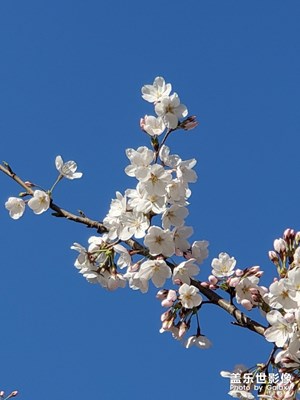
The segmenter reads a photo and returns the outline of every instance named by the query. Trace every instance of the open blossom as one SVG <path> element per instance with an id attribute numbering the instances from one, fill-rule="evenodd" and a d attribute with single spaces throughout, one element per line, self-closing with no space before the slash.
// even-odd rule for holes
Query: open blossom
<path id="1" fill-rule="evenodd" d="M 175 204 L 170 207 L 170 208 L 166 209 L 162 216 L 162 225 L 164 229 L 168 229 L 172 226 L 177 227 L 184 225 L 184 220 L 187 216 L 189 213 L 187 208 Z"/>
<path id="2" fill-rule="evenodd" d="M 144 190 L 150 195 L 164 196 L 166 193 L 166 188 L 172 179 L 170 171 L 165 170 L 160 164 L 154 164 L 149 167 L 147 171 L 143 171 L 137 170 L 135 176 L 141 183 L 140 185 L 142 190 Z"/>
<path id="3" fill-rule="evenodd" d="M 165 123 L 167 127 L 171 129 L 175 129 L 178 125 L 179 119 L 187 116 L 188 112 L 187 107 L 181 103 L 177 93 L 173 93 L 170 97 L 163 97 L 160 102 L 155 105 L 155 111 L 158 116 L 163 117 Z"/>
<path id="4" fill-rule="evenodd" d="M 292 324 L 287 321 L 278 310 L 273 310 L 266 314 L 267 319 L 271 326 L 264 331 L 264 335 L 267 341 L 271 342 L 275 342 L 277 347 L 283 347 L 293 335 L 293 328 Z"/>
<path id="5" fill-rule="evenodd" d="M 205 240 L 201 240 L 203 241 L 194 241 L 191 248 L 191 257 L 195 259 L 197 263 L 197 264 L 201 264 L 208 256 L 208 250 L 209 242 Z"/>
<path id="6" fill-rule="evenodd" d="M 167 257 L 169 257 L 173 255 L 175 251 L 175 247 L 173 239 L 173 236 L 171 232 L 167 230 L 165 231 L 159 227 L 155 226 L 151 226 L 148 231 L 145 237 L 144 242 L 145 246 L 147 246 L 151 255 L 159 255 L 161 254 Z"/>
<path id="7" fill-rule="evenodd" d="M 191 259 L 187 261 L 185 261 L 176 266 L 173 271 L 173 281 L 174 283 L 177 279 L 183 283 L 190 284 L 191 279 L 199 273 L 199 267 L 195 264 L 194 263 L 195 259 Z"/>
<path id="8" fill-rule="evenodd" d="M 55 163 L 56 167 L 60 174 L 66 178 L 71 180 L 81 178 L 83 174 L 80 172 L 76 172 L 77 170 L 77 166 L 76 162 L 72 161 L 68 161 L 64 163 L 62 158 L 59 154 L 55 159 Z"/>
<path id="9" fill-rule="evenodd" d="M 160 117 L 151 116 L 145 115 L 145 116 L 141 121 L 141 128 L 147 133 L 151 136 L 158 136 L 162 134 L 163 133 L 165 129 L 165 125 L 163 119 Z"/>
<path id="10" fill-rule="evenodd" d="M 28 202 L 28 206 L 32 209 L 35 214 L 40 214 L 48 210 L 50 203 L 50 198 L 48 194 L 43 191 L 39 190 L 35 190 L 33 196 Z"/>
<path id="11" fill-rule="evenodd" d="M 286 279 L 281 279 L 272 283 L 269 288 L 269 293 L 265 295 L 264 299 L 270 306 L 277 309 L 284 308 L 285 310 L 290 309 L 297 308 L 297 303 L 293 300 L 291 295 L 293 291 L 292 288 L 292 281 L 289 286 L 287 283 L 289 281 Z"/>
<path id="12" fill-rule="evenodd" d="M 142 95 L 143 99 L 151 103 L 155 103 L 159 101 L 164 97 L 168 97 L 172 89 L 172 87 L 170 83 L 166 84 L 164 78 L 162 77 L 156 77 L 152 85 L 144 85 L 142 88 Z"/>
<path id="13" fill-rule="evenodd" d="M 10 198 L 6 201 L 5 206 L 6 208 L 9 212 L 10 217 L 16 220 L 17 219 L 19 219 L 23 214 L 25 210 L 25 203 L 22 199 L 14 197 L 8 197 Z"/>
<path id="14" fill-rule="evenodd" d="M 172 273 L 170 268 L 164 260 L 149 260 L 142 263 L 139 271 L 134 278 L 145 280 L 152 280 L 153 284 L 158 288 L 163 286 L 166 280 L 166 279 L 170 278 Z"/>
<path id="15" fill-rule="evenodd" d="M 196 307 L 200 305 L 202 301 L 202 297 L 199 293 L 199 289 L 194 286 L 189 286 L 188 284 L 184 283 L 180 286 L 179 290 L 179 294 L 180 294 L 179 298 L 183 307 L 190 309 Z"/>
<path id="16" fill-rule="evenodd" d="M 126 151 L 126 155 L 132 164 L 130 165 L 125 168 L 125 172 L 128 176 L 135 177 L 138 172 L 140 176 L 142 176 L 147 173 L 149 165 L 150 165 L 154 158 L 154 152 L 146 147 L 147 146 L 142 146 L 137 149 L 137 150 L 130 148 L 129 147 Z"/>
<path id="17" fill-rule="evenodd" d="M 219 278 L 228 277 L 234 274 L 234 269 L 236 264 L 236 260 L 232 257 L 231 256 L 230 258 L 228 254 L 223 252 L 219 254 L 219 259 L 215 258 L 213 259 L 211 264 L 213 268 L 212 272 L 215 276 Z"/>

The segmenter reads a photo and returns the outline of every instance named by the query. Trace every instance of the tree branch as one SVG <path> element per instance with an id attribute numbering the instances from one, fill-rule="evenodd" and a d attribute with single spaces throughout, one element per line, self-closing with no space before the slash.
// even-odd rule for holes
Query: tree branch
<path id="1" fill-rule="evenodd" d="M 244 314 L 234 305 L 227 301 L 212 290 L 201 285 L 201 281 L 191 280 L 191 284 L 198 288 L 200 292 L 214 304 L 221 308 L 231 315 L 236 321 L 236 325 L 246 328 L 263 336 L 266 328 L 257 322 L 251 319 Z M 103 233 L 107 232 L 107 229 L 102 222 L 93 220 L 89 218 L 76 215 L 60 207 L 51 200 L 50 207 L 54 212 L 52 216 L 65 218 L 72 221 L 86 225 L 87 227 L 96 229 L 98 233 Z M 0 171 L 1 171 L 15 181 L 26 190 L 26 193 L 31 196 L 34 194 L 34 190 L 29 186 L 18 176 L 13 172 L 9 165 L 6 167 L 0 165 Z M 138 251 L 139 254 L 149 257 L 149 252 L 147 248 L 132 238 L 124 242 L 134 250 Z M 174 264 L 168 261 L 168 265 L 173 269 L 176 268 Z"/>

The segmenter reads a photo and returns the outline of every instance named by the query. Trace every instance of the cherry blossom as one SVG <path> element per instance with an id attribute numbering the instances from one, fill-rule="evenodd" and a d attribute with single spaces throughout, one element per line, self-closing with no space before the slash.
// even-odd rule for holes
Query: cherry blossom
<path id="1" fill-rule="evenodd" d="M 32 209 L 35 214 L 39 214 L 43 213 L 48 210 L 50 203 L 50 198 L 48 194 L 41 190 L 35 190 L 33 196 L 28 202 L 28 206 Z"/>
<path id="2" fill-rule="evenodd" d="M 64 164 L 62 157 L 58 155 L 55 160 L 55 164 L 57 169 L 61 175 L 62 176 L 66 178 L 71 180 L 81 178 L 83 174 L 80 172 L 76 172 L 77 170 L 77 166 L 76 162 L 72 161 L 68 161 Z"/>
<path id="3" fill-rule="evenodd" d="M 170 83 L 166 84 L 164 78 L 162 77 L 156 77 L 152 85 L 144 85 L 142 88 L 142 95 L 143 99 L 151 103 L 155 103 L 159 101 L 164 97 L 168 97 L 172 89 L 172 87 Z"/>
<path id="4" fill-rule="evenodd" d="M 6 209 L 9 211 L 9 214 L 11 218 L 16 220 L 20 218 L 21 218 L 25 211 L 25 203 L 22 199 L 14 197 L 9 197 L 5 204 Z"/>
<path id="5" fill-rule="evenodd" d="M 148 231 L 144 239 L 144 243 L 149 249 L 150 254 L 154 256 L 162 254 L 167 257 L 169 257 L 173 255 L 175 251 L 175 247 L 172 234 L 169 230 L 164 230 L 157 226 L 151 226 Z"/>
<path id="6" fill-rule="evenodd" d="M 199 289 L 194 286 L 189 286 L 188 284 L 184 283 L 180 286 L 179 290 L 179 294 L 180 294 L 179 298 L 181 302 L 183 307 L 188 308 L 188 309 L 196 307 L 200 305 L 202 301 L 202 297 L 199 293 Z"/>

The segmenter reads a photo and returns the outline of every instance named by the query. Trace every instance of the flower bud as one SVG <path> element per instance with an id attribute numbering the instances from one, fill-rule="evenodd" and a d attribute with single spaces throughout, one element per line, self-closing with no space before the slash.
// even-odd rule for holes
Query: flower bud
<path id="1" fill-rule="evenodd" d="M 208 278 L 209 281 L 211 285 L 216 285 L 218 281 L 218 280 L 214 275 L 210 275 Z"/>
<path id="2" fill-rule="evenodd" d="M 172 314 L 169 310 L 165 312 L 161 315 L 161 321 L 163 322 L 169 320 L 171 317 L 172 319 Z"/>
<path id="3" fill-rule="evenodd" d="M 284 240 L 288 241 L 286 242 L 293 241 L 295 238 L 296 234 L 294 230 L 289 228 L 285 230 L 283 236 Z"/>
<path id="4" fill-rule="evenodd" d="M 269 251 L 268 254 L 270 261 L 274 263 L 278 263 L 279 261 L 279 260 L 278 256 L 276 252 L 272 250 L 273 251 Z"/>
<path id="5" fill-rule="evenodd" d="M 166 299 L 168 294 L 168 290 L 164 289 L 162 289 L 158 291 L 156 295 L 156 298 L 160 300 Z"/>
<path id="6" fill-rule="evenodd" d="M 233 278 L 229 278 L 228 281 L 227 280 L 229 286 L 232 287 L 236 287 L 236 285 L 240 282 L 240 278 L 238 277 L 231 277 Z"/>
<path id="7" fill-rule="evenodd" d="M 181 338 L 182 338 L 189 328 L 187 324 L 185 322 L 181 322 L 179 326 L 179 330 L 178 337 Z"/>
<path id="8" fill-rule="evenodd" d="M 240 277 L 244 275 L 244 271 L 240 269 L 236 269 L 235 272 L 236 276 Z"/>
<path id="9" fill-rule="evenodd" d="M 241 302 L 241 305 L 249 311 L 253 308 L 253 307 L 252 303 L 248 300 L 247 299 L 243 299 Z"/>
<path id="10" fill-rule="evenodd" d="M 196 121 L 196 116 L 190 116 L 180 123 L 180 127 L 185 130 L 188 131 L 193 129 L 199 125 L 198 121 Z"/>
<path id="11" fill-rule="evenodd" d="M 287 248 L 287 244 L 284 239 L 280 238 L 279 239 L 275 239 L 273 244 L 274 246 L 275 251 L 278 253 L 283 253 L 285 252 Z"/>
<path id="12" fill-rule="evenodd" d="M 201 286 L 205 287 L 206 288 L 210 287 L 209 286 L 209 283 L 207 282 L 203 282 L 205 281 L 201 282 Z"/>

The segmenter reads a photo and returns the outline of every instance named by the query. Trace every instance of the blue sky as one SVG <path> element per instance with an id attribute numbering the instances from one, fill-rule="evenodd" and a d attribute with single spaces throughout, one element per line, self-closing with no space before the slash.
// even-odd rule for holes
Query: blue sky
<path id="1" fill-rule="evenodd" d="M 208 239 L 210 243 L 210 258 L 201 268 L 200 279 L 209 275 L 211 259 L 223 250 L 236 257 L 240 268 L 259 264 L 266 272 L 264 283 L 268 284 L 274 272 L 266 254 L 273 242 L 289 226 L 299 230 L 299 175 L 300 3 L 295 0 L 236 1 L 232 0 L 146 1 L 40 1 L 0 0 L 0 102 L 1 160 L 8 161 L 20 177 L 50 188 L 56 176 L 54 160 L 59 153 L 66 160 L 76 160 L 84 179 L 59 185 L 54 196 L 56 203 L 75 212 L 79 208 L 92 218 L 102 220 L 117 189 L 123 191 L 135 183 L 122 172 L 127 164 L 124 148 L 148 144 L 139 128 L 139 117 L 152 112 L 151 106 L 140 98 L 140 87 L 158 75 L 164 76 L 200 123 L 196 131 L 176 134 L 170 142 L 171 150 L 186 159 L 196 157 L 199 180 L 193 187 L 188 225 L 194 225 L 194 240 Z M 51 217 L 50 213 L 36 216 L 28 212 L 20 221 L 12 221 L 3 206 L 0 212 L 1 228 L 1 288 L 0 319 L 2 324 L 0 345 L 1 365 L 0 389 L 7 391 L 18 389 L 20 399 L 126 399 L 201 398 L 209 395 L 211 399 L 227 398 L 228 381 L 219 377 L 219 371 L 241 363 L 250 366 L 267 359 L 269 346 L 258 336 L 231 325 L 229 316 L 209 306 L 203 311 L 202 322 L 204 331 L 213 342 L 212 350 L 185 349 L 167 334 L 159 334 L 161 308 L 153 290 L 146 296 L 126 289 L 111 293 L 84 281 L 73 266 L 76 254 L 69 249 L 74 241 L 85 244 L 92 232 L 84 227 Z M 3 205 L 9 196 L 17 195 L 21 190 L 4 176 L 0 176 L 0 199 Z"/>

